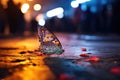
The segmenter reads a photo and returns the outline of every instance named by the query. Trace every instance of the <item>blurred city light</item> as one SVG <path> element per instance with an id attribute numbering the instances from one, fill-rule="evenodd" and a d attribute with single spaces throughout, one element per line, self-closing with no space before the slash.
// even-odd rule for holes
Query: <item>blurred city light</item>
<path id="1" fill-rule="evenodd" d="M 90 10 L 92 13 L 96 13 L 97 11 L 97 7 L 96 6 L 92 6 L 91 5 Z"/>
<path id="2" fill-rule="evenodd" d="M 40 21 L 39 20 L 44 18 L 44 15 L 42 14 L 38 14 L 36 17 L 36 21 Z"/>
<path id="3" fill-rule="evenodd" d="M 40 19 L 38 23 L 40 26 L 44 26 L 45 24 L 45 20 L 44 19 Z"/>
<path id="4" fill-rule="evenodd" d="M 28 10 L 30 6 L 28 5 L 30 4 L 24 3 L 21 8 L 22 13 L 26 13 Z"/>
<path id="5" fill-rule="evenodd" d="M 30 1 L 34 1 L 32 0 L 27 0 Z"/>
<path id="6" fill-rule="evenodd" d="M 64 14 L 61 14 L 57 15 L 57 18 L 63 18 L 64 16 Z"/>
<path id="7" fill-rule="evenodd" d="M 41 5 L 39 4 L 35 4 L 33 8 L 34 8 L 35 11 L 39 11 L 41 9 Z"/>
<path id="8" fill-rule="evenodd" d="M 81 10 L 84 11 L 88 10 L 87 9 L 87 4 L 82 4 L 81 6 Z"/>
<path id="9" fill-rule="evenodd" d="M 36 16 L 36 20 L 40 26 L 44 26 L 45 25 L 45 21 L 44 16 L 43 14 L 39 14 Z"/>
<path id="10" fill-rule="evenodd" d="M 103 5 L 107 3 L 107 0 L 101 0 L 101 2 Z"/>
<path id="11" fill-rule="evenodd" d="M 53 17 L 58 15 L 63 14 L 64 10 L 62 7 L 58 7 L 58 8 L 53 9 L 47 12 L 46 15 L 48 17 Z"/>
<path id="12" fill-rule="evenodd" d="M 91 1 L 92 0 L 75 0 L 80 4 Z"/>
<path id="13" fill-rule="evenodd" d="M 71 5 L 73 8 L 77 8 L 79 5 L 80 4 L 76 1 L 73 1 L 72 0 Z"/>

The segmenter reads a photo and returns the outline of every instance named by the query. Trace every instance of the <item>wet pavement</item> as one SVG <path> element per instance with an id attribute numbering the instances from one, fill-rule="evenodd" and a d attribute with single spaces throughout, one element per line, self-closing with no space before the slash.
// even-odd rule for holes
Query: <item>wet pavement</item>
<path id="1" fill-rule="evenodd" d="M 75 34 L 59 33 L 55 33 L 63 46 L 63 48 L 65 51 L 63 54 L 59 55 L 44 55 L 40 53 L 38 49 L 39 47 L 39 42 L 38 37 L 37 35 L 20 37 L 19 36 L 13 37 L 1 37 L 0 42 L 0 80 L 120 80 L 120 44 L 119 37 L 115 38 L 95 37 L 94 39 L 92 35 L 90 41 L 90 37 L 89 35 L 89 39 L 84 36 L 80 37 L 82 36 Z"/>

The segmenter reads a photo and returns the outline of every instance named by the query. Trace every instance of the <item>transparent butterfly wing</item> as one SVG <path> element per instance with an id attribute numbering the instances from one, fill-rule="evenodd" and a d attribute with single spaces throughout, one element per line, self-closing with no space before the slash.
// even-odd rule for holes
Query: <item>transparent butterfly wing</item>
<path id="1" fill-rule="evenodd" d="M 61 54 L 63 51 L 62 46 L 60 42 L 56 36 L 55 37 L 54 33 L 50 32 L 47 28 L 43 27 L 39 26 L 41 27 L 38 27 L 38 31 L 40 46 L 40 50 L 42 53 L 49 54 Z"/>

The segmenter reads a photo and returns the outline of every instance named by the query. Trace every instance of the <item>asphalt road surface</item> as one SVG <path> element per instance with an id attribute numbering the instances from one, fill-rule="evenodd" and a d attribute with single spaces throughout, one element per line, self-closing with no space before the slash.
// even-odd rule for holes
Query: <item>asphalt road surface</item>
<path id="1" fill-rule="evenodd" d="M 114 40 L 111 38 L 105 38 L 104 36 L 103 40 L 101 36 L 100 38 L 97 37 L 93 39 L 90 35 L 88 40 L 88 37 L 83 39 L 83 35 L 81 40 L 80 35 L 74 34 L 60 33 L 56 33 L 56 34 L 62 45 L 64 50 L 63 54 L 59 55 L 44 55 L 39 52 L 39 42 L 38 37 L 37 35 L 31 36 L 17 37 L 19 36 L 9 37 L 5 37 L 0 39 L 0 80 L 120 80 L 120 41 L 118 40 Z"/>

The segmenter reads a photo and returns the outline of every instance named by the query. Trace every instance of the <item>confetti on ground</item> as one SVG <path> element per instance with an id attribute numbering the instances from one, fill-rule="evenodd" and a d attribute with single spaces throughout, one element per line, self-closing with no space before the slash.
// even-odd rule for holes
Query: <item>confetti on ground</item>
<path id="1" fill-rule="evenodd" d="M 87 49 L 85 48 L 81 48 L 82 51 L 87 51 Z"/>
<path id="2" fill-rule="evenodd" d="M 91 56 L 88 60 L 88 61 L 92 61 L 96 62 L 100 61 L 100 58 L 95 56 Z"/>
<path id="3" fill-rule="evenodd" d="M 120 75 L 120 67 L 114 67 L 110 69 L 110 72 L 114 74 Z"/>
<path id="4" fill-rule="evenodd" d="M 85 53 L 84 54 L 80 54 L 81 57 L 89 57 L 89 55 Z"/>
<path id="5" fill-rule="evenodd" d="M 75 80 L 75 76 L 73 75 L 66 74 L 62 73 L 64 74 L 60 74 L 60 80 Z"/>

